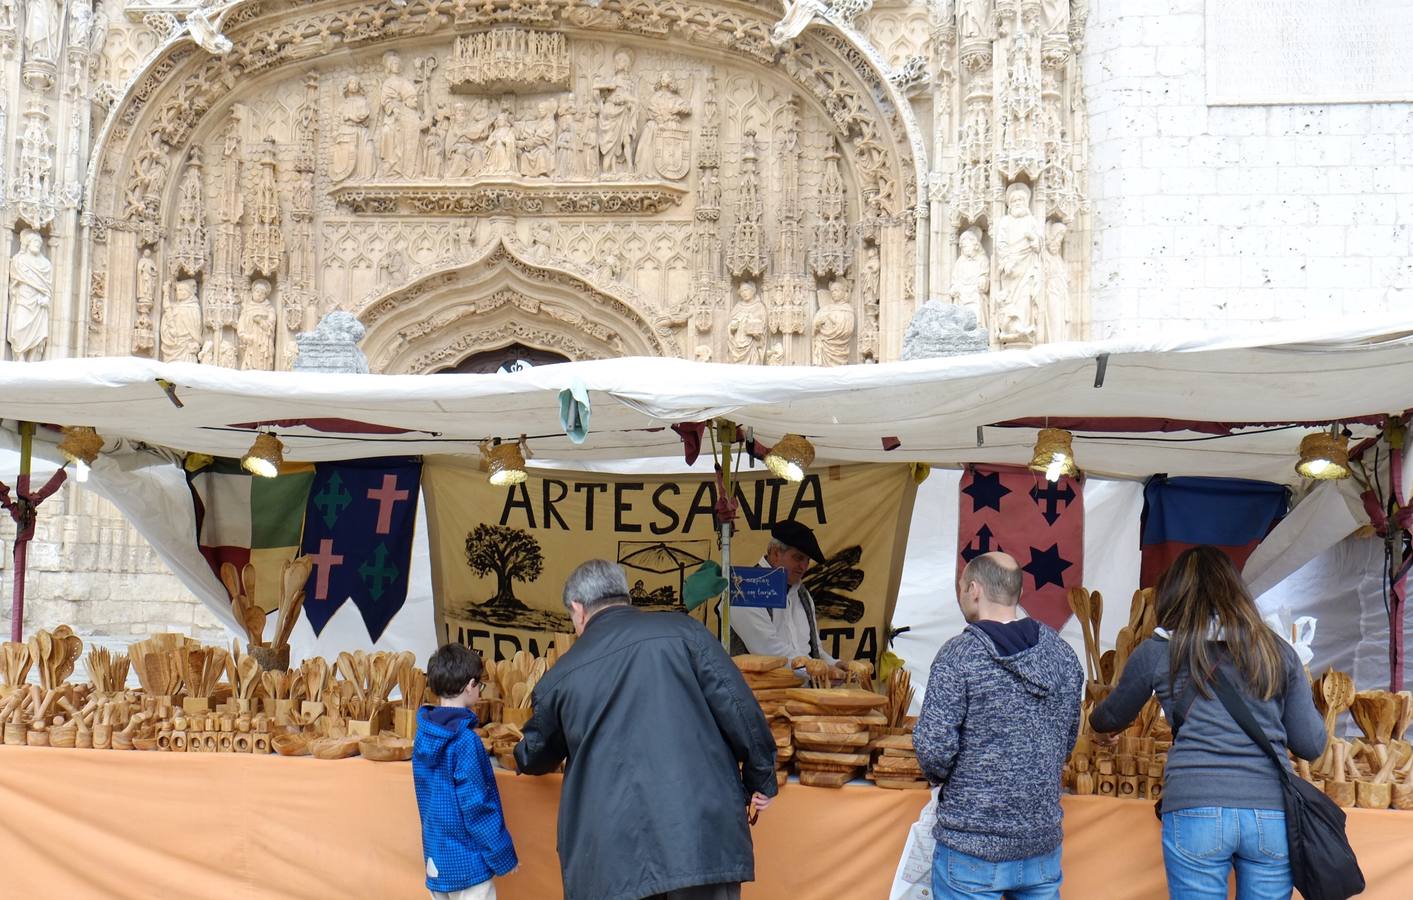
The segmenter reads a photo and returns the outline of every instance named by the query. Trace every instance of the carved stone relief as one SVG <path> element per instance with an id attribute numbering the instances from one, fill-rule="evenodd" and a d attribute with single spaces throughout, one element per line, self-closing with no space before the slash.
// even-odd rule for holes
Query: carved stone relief
<path id="1" fill-rule="evenodd" d="M 1067 0 L 1025 0 L 1021 3 L 986 0 L 962 0 L 932 6 L 935 148 L 932 197 L 934 216 L 949 214 L 930 251 L 931 294 L 970 309 L 995 346 L 1031 346 L 1035 343 L 1080 338 L 1085 318 L 1079 292 L 1070 289 L 1084 271 L 1078 253 L 1066 259 L 1065 231 L 1087 232 L 1089 217 L 1085 201 L 1085 108 L 1077 56 L 1085 31 L 1084 5 Z M 1052 243 L 1049 236 L 1052 224 L 1060 226 Z M 1068 247 L 1082 247 L 1087 240 L 1070 241 Z"/>
<path id="2" fill-rule="evenodd" d="M 836 337 L 844 317 L 828 291 L 841 278 L 853 326 L 820 357 L 843 361 L 878 358 L 880 310 L 907 280 L 914 232 L 912 154 L 899 117 L 873 99 L 888 74 L 819 28 L 772 48 L 767 17 L 686 8 L 653 26 L 650 10 L 610 0 L 597 7 L 520 7 L 503 2 L 445 9 L 456 33 L 436 29 L 420 4 L 333 12 L 273 3 L 243 4 L 221 22 L 231 50 L 215 58 L 180 47 L 163 49 L 119 103 L 97 172 L 122 171 L 123 193 L 116 208 L 99 182 L 88 215 L 105 271 L 130 273 L 113 301 L 126 307 L 108 327 L 124 329 L 119 348 L 138 350 L 144 308 L 162 306 L 157 329 L 163 355 L 190 357 L 163 322 L 197 306 L 202 361 L 254 366 L 265 359 L 263 338 L 252 343 L 245 332 L 275 311 L 272 366 L 289 364 L 295 335 L 335 308 L 357 311 L 370 298 L 474 257 L 493 235 L 504 235 L 539 265 L 572 273 L 640 308 L 662 352 L 688 356 L 704 345 L 717 357 L 767 362 L 767 335 L 786 363 L 810 363 L 820 334 Z M 165 304 L 133 280 L 145 249 L 157 266 Z M 103 65 L 113 69 L 133 34 L 110 46 Z M 137 231 L 137 245 L 106 240 L 112 229 Z M 855 277 L 854 261 L 868 258 L 874 268 Z M 744 304 L 737 289 L 748 278 L 753 300 Z M 763 312 L 763 331 L 755 335 L 757 305 Z"/>
<path id="3" fill-rule="evenodd" d="M 9 262 L 9 307 L 7 319 L 7 338 L 12 358 L 25 361 L 43 360 L 50 335 L 50 318 L 53 294 L 53 267 L 50 259 L 44 254 L 44 237 L 37 231 L 26 229 L 19 234 L 19 248 Z"/>

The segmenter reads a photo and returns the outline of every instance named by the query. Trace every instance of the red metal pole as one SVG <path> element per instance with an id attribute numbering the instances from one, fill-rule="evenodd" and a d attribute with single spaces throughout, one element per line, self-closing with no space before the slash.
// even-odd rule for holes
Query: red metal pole
<path id="1" fill-rule="evenodd" d="M 24 521 L 17 519 L 14 549 L 14 564 L 11 618 L 11 640 L 22 643 L 26 572 L 27 546 L 29 539 L 29 529 Z M 29 497 L 34 423 L 22 422 L 20 426 L 21 446 L 20 465 L 16 487 L 16 499 L 23 507 Z"/>
<path id="2" fill-rule="evenodd" d="M 1390 691 L 1397 692 L 1403 689 L 1405 668 L 1404 661 L 1404 633 L 1407 574 L 1402 568 L 1403 561 L 1402 554 L 1395 552 L 1389 560 L 1390 569 L 1389 628 Z M 1395 513 L 1388 522 L 1389 538 L 1401 550 L 1404 544 L 1403 517 L 1399 513 L 1409 505 L 1403 489 L 1403 479 L 1406 456 L 1404 423 L 1400 420 L 1390 420 L 1399 423 L 1398 439 L 1391 441 L 1390 468 L 1391 493 L 1394 501 Z"/>

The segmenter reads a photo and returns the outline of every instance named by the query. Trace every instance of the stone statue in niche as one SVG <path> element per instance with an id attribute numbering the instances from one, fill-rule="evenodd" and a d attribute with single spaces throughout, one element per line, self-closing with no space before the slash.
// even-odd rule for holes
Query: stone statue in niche
<path id="1" fill-rule="evenodd" d="M 818 366 L 834 366 L 847 364 L 849 360 L 850 344 L 856 328 L 856 315 L 851 302 L 849 286 L 843 279 L 836 278 L 829 283 L 828 291 L 820 291 L 820 306 L 813 320 L 813 363 Z"/>
<path id="2" fill-rule="evenodd" d="M 434 178 L 442 178 L 445 161 L 446 140 L 449 129 L 450 112 L 442 104 L 433 111 L 429 111 L 423 128 L 421 159 L 419 171 L 423 177 Z"/>
<path id="3" fill-rule="evenodd" d="M 877 308 L 880 302 L 881 280 L 881 269 L 880 252 L 878 246 L 874 244 L 868 244 L 865 248 L 864 257 L 860 265 L 859 273 L 861 296 L 865 309 L 872 307 Z"/>
<path id="4" fill-rule="evenodd" d="M 785 351 L 782 343 L 778 341 L 773 343 L 766 357 L 766 365 L 775 366 L 785 365 Z"/>
<path id="5" fill-rule="evenodd" d="M 1065 317 L 1069 302 L 1070 280 L 1069 268 L 1064 258 L 1063 244 L 1068 226 L 1062 221 L 1052 221 L 1046 224 L 1044 256 L 1044 305 L 1036 311 L 1037 343 L 1059 341 L 1065 338 Z"/>
<path id="6" fill-rule="evenodd" d="M 380 88 L 380 108 L 381 114 L 377 147 L 380 175 L 394 175 L 408 178 L 415 177 L 421 126 L 418 103 L 418 91 L 413 82 L 403 75 L 401 58 L 390 50 L 382 56 L 386 74 Z"/>
<path id="7" fill-rule="evenodd" d="M 555 162 L 556 129 L 555 116 L 556 103 L 552 100 L 542 100 L 537 107 L 537 117 L 529 119 L 517 127 L 517 143 L 520 150 L 519 172 L 526 177 L 548 177 L 553 173 Z"/>
<path id="8" fill-rule="evenodd" d="M 263 279 L 256 279 L 251 284 L 249 295 L 243 304 L 236 329 L 240 348 L 239 368 L 249 370 L 269 370 L 273 368 L 276 313 L 270 300 L 271 284 Z"/>
<path id="9" fill-rule="evenodd" d="M 999 278 L 999 288 L 991 331 L 1000 345 L 1031 343 L 1035 337 L 1035 325 L 1030 316 L 1039 302 L 1042 280 L 1042 252 L 1044 241 L 1041 221 L 1030 208 L 1031 192 L 1029 186 L 1019 181 L 1008 187 L 1005 194 L 1007 212 L 996 226 L 996 248 Z"/>
<path id="10" fill-rule="evenodd" d="M 62 13 L 59 5 L 53 0 L 29 0 L 26 10 L 24 34 L 25 52 L 30 60 L 41 60 L 53 62 L 56 58 L 59 47 L 60 23 Z"/>
<path id="11" fill-rule="evenodd" d="M 160 323 L 160 345 L 163 360 L 177 362 L 196 362 L 203 348 L 204 338 L 201 303 L 197 291 L 197 282 L 192 279 L 181 279 L 174 284 L 174 297 L 164 305 Z"/>
<path id="12" fill-rule="evenodd" d="M 634 159 L 633 149 L 638 125 L 639 101 L 637 90 L 631 71 L 633 56 L 628 50 L 620 48 L 613 55 L 614 73 L 608 81 L 596 87 L 601 95 L 598 126 L 599 150 L 602 157 L 602 170 L 604 175 L 625 175 L 631 172 Z"/>
<path id="13" fill-rule="evenodd" d="M 637 149 L 637 168 L 640 173 L 650 177 L 656 175 L 669 180 L 678 180 L 686 176 L 690 168 L 690 132 L 681 124 L 691 113 L 690 102 L 682 97 L 678 85 L 669 72 L 662 72 L 657 79 L 655 89 L 645 105 L 646 121 L 642 130 Z"/>
<path id="14" fill-rule="evenodd" d="M 1067 36 L 1071 17 L 1070 0 L 1042 0 L 1042 8 L 1044 27 L 1046 35 Z"/>
<path id="15" fill-rule="evenodd" d="M 546 263 L 552 258 L 553 250 L 554 230 L 548 223 L 538 222 L 531 226 L 530 235 L 530 243 L 528 254 L 533 261 L 540 263 Z"/>
<path id="16" fill-rule="evenodd" d="M 570 179 L 583 174 L 580 170 L 578 147 L 579 142 L 577 114 L 573 95 L 567 95 L 559 99 L 556 122 L 557 126 L 554 148 L 554 176 L 560 179 Z"/>
<path id="17" fill-rule="evenodd" d="M 960 0 L 957 11 L 958 21 L 958 33 L 963 40 L 991 37 L 992 23 L 992 0 Z"/>
<path id="18" fill-rule="evenodd" d="M 767 307 L 758 295 L 756 283 L 752 281 L 744 281 L 737 287 L 738 301 L 733 310 L 728 327 L 728 350 L 731 363 L 760 365 L 764 358 L 764 345 L 768 319 Z"/>
<path id="19" fill-rule="evenodd" d="M 145 301 L 149 306 L 155 302 L 158 277 L 158 268 L 153 256 L 151 248 L 144 248 L 142 255 L 137 264 L 137 298 L 140 303 Z"/>
<path id="20" fill-rule="evenodd" d="M 371 110 L 368 98 L 359 79 L 355 76 L 348 79 L 342 89 L 343 98 L 336 112 L 337 123 L 331 154 L 329 172 L 331 180 L 338 182 L 352 178 L 367 178 L 373 175 L 375 167 L 372 142 L 370 138 Z"/>
<path id="21" fill-rule="evenodd" d="M 43 238 L 37 231 L 26 229 L 20 234 L 18 251 L 11 257 L 9 273 L 10 306 L 8 320 L 8 339 L 13 357 L 21 361 L 36 361 L 43 358 L 49 335 L 49 322 L 53 291 L 52 281 L 53 269 L 50 260 L 44 255 Z"/>
<path id="22" fill-rule="evenodd" d="M 694 361 L 699 362 L 708 363 L 712 361 L 712 350 L 710 346 L 704 345 L 697 345 L 694 351 Z"/>
<path id="23" fill-rule="evenodd" d="M 483 172 L 486 176 L 499 175 L 518 175 L 517 143 L 515 127 L 511 120 L 509 111 L 504 103 L 495 119 L 487 141 L 486 150 L 486 160 Z"/>
<path id="24" fill-rule="evenodd" d="M 971 310 L 982 328 L 986 328 L 989 309 L 990 277 L 990 259 L 982 245 L 980 231 L 975 225 L 964 230 L 959 238 L 959 253 L 953 269 L 950 296 L 953 303 Z"/>
<path id="25" fill-rule="evenodd" d="M 14 0 L 0 0 L 0 29 L 12 29 L 14 26 Z"/>

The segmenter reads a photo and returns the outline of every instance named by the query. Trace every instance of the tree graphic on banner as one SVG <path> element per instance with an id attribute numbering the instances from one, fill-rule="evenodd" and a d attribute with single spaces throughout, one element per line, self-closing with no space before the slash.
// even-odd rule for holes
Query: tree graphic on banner
<path id="1" fill-rule="evenodd" d="M 513 587 L 515 581 L 534 582 L 542 572 L 544 559 L 539 544 L 527 531 L 499 525 L 480 524 L 467 536 L 465 545 L 468 564 L 474 573 L 482 577 L 495 574 L 498 590 L 482 606 L 517 611 L 530 611 L 528 607 L 515 597 Z"/>

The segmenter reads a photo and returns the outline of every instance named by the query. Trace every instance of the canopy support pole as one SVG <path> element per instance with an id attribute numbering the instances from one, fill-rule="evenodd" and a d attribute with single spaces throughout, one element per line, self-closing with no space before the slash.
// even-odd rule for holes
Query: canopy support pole
<path id="1" fill-rule="evenodd" d="M 732 444 L 736 436 L 737 426 L 724 420 L 717 420 L 710 426 L 715 428 L 721 454 L 719 463 L 722 495 L 718 502 L 718 520 L 720 524 L 720 541 L 722 573 L 726 580 L 727 586 L 718 605 L 720 636 L 724 648 L 729 656 L 731 649 L 730 607 L 734 580 L 731 565 L 731 546 L 733 519 L 722 514 L 722 509 L 730 509 L 734 493 L 731 468 L 731 454 Z"/>
<path id="2" fill-rule="evenodd" d="M 1384 434 L 1390 445 L 1390 499 L 1393 510 L 1388 519 L 1385 539 L 1388 543 L 1389 585 L 1389 638 L 1390 692 L 1397 692 L 1403 689 L 1405 671 L 1404 648 L 1405 605 L 1410 559 L 1406 550 L 1408 534 L 1404 526 L 1409 499 L 1404 495 L 1403 479 L 1406 460 L 1406 425 L 1401 418 L 1391 418 Z"/>
<path id="3" fill-rule="evenodd" d="M 62 485 L 66 477 L 66 468 L 59 468 L 39 492 L 31 494 L 30 485 L 35 424 L 30 422 L 20 422 L 19 427 L 21 442 L 20 463 L 14 499 L 10 496 L 9 488 L 0 482 L 0 503 L 9 513 L 16 526 L 16 534 L 13 549 L 14 565 L 11 616 L 11 641 L 22 642 L 24 630 L 24 609 L 27 563 L 27 545 L 34 536 L 38 505 Z"/>

